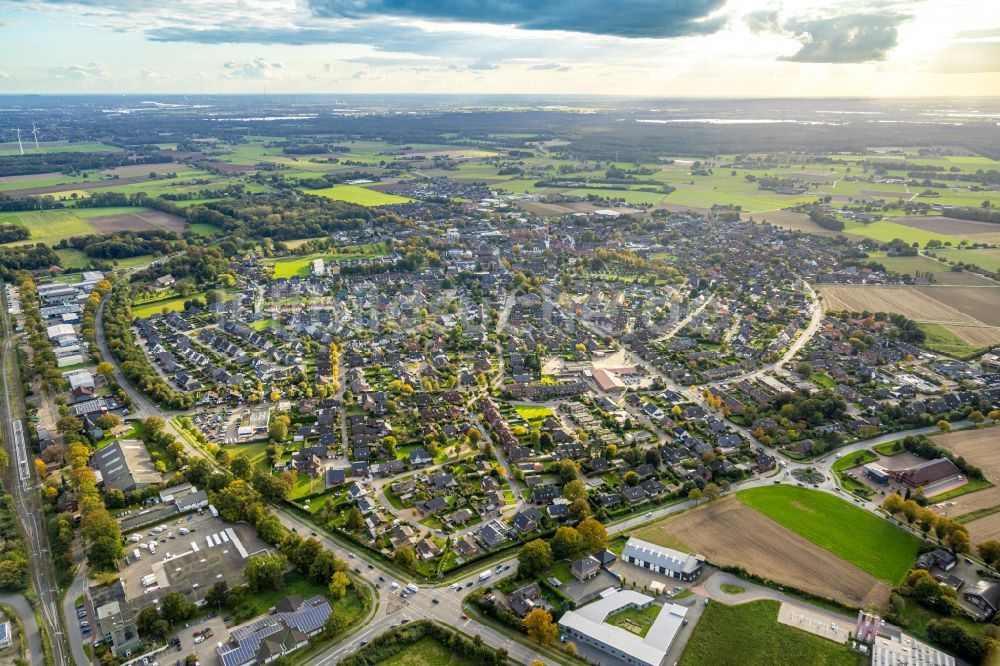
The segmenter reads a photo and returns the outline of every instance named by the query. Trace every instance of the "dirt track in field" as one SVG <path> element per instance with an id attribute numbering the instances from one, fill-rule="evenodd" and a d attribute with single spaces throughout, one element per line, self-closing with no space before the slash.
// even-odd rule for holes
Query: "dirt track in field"
<path id="1" fill-rule="evenodd" d="M 854 565 L 848 563 L 743 504 L 735 497 L 729 497 L 633 532 L 636 537 L 675 548 L 678 541 L 715 564 L 740 566 L 751 572 L 780 583 L 857 607 L 872 603 L 882 608 L 889 601 L 890 587 Z"/>

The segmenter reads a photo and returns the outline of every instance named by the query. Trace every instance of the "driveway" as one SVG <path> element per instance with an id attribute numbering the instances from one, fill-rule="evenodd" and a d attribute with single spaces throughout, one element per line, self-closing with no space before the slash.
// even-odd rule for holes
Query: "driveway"
<path id="1" fill-rule="evenodd" d="M 83 648 L 85 643 L 89 643 L 89 639 L 85 639 L 80 632 L 79 625 L 81 619 L 77 617 L 77 610 L 74 603 L 78 597 L 84 596 L 88 615 L 87 620 L 91 622 L 91 626 L 95 625 L 93 608 L 88 604 L 89 600 L 84 594 L 86 587 L 86 578 L 83 565 L 78 570 L 70 586 L 63 595 L 62 608 L 68 633 L 69 642 L 74 661 L 79 666 L 85 666 L 91 662 Z"/>

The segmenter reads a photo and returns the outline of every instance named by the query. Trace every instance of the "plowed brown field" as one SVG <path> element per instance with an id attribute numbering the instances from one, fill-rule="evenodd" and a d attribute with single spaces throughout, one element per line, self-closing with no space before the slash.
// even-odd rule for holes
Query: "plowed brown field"
<path id="1" fill-rule="evenodd" d="M 678 541 L 716 564 L 738 566 L 760 576 L 856 607 L 872 604 L 882 607 L 889 601 L 890 587 L 853 565 L 846 562 L 745 505 L 735 497 L 729 497 L 650 525 L 632 533 L 638 538 L 676 548 Z"/>

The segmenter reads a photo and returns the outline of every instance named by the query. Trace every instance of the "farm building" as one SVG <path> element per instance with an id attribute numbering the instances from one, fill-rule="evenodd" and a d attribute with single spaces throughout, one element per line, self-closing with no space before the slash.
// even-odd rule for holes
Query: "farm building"
<path id="1" fill-rule="evenodd" d="M 937 485 L 957 480 L 962 476 L 961 472 L 949 458 L 939 458 L 924 462 L 908 468 L 893 471 L 892 475 L 900 482 L 912 488 L 922 487 L 926 493 Z"/>
<path id="2" fill-rule="evenodd" d="M 559 628 L 576 642 L 592 646 L 626 663 L 638 666 L 658 666 L 663 660 L 683 622 L 688 608 L 675 604 L 663 607 L 644 638 L 620 627 L 604 622 L 609 616 L 627 608 L 644 609 L 653 603 L 653 598 L 631 590 L 615 590 L 610 588 L 602 592 L 599 599 L 574 611 L 565 612 L 558 622 Z"/>
<path id="3" fill-rule="evenodd" d="M 689 581 L 697 579 L 701 572 L 704 564 L 704 558 L 699 555 L 688 554 L 668 548 L 663 547 L 635 538 L 630 538 L 623 549 L 621 561 L 680 580 Z"/>

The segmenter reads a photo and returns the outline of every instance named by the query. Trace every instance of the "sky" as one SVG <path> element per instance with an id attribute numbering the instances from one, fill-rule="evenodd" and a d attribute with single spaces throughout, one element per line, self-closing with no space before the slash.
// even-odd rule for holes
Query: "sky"
<path id="1" fill-rule="evenodd" d="M 632 95 L 646 97 L 826 97 L 981 96 L 1000 95 L 1000 1 L 987 0 L 803 0 L 768 2 L 747 0 L 0 0 L 0 93 L 491 93 Z"/>

